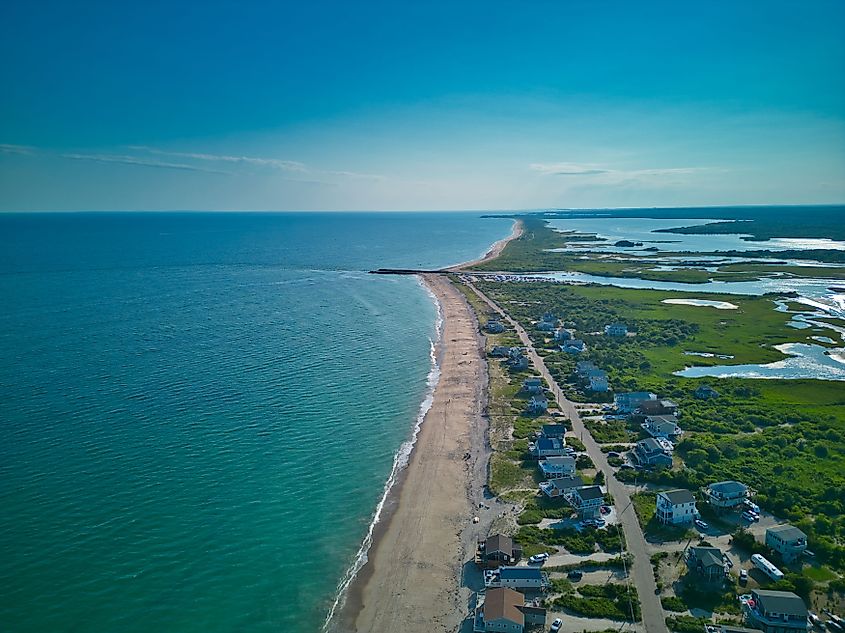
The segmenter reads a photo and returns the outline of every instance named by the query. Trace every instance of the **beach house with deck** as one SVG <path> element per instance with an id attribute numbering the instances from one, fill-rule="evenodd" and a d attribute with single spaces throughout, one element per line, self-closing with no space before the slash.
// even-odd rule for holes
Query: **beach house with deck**
<path id="1" fill-rule="evenodd" d="M 503 565 L 515 565 L 522 557 L 522 549 L 520 545 L 514 542 L 512 538 L 501 534 L 495 534 L 482 541 L 479 541 L 476 561 L 482 566 L 498 568 Z"/>
<path id="2" fill-rule="evenodd" d="M 572 339 L 561 345 L 561 351 L 571 354 L 578 354 L 582 353 L 586 351 L 587 347 L 583 340 L 577 339 Z"/>
<path id="3" fill-rule="evenodd" d="M 506 587 L 488 589 L 484 595 L 483 602 L 477 606 L 473 615 L 473 633 L 497 632 L 502 633 L 522 633 L 526 626 L 536 626 L 545 629 L 546 615 L 546 609 L 532 604 L 526 604 L 522 593 Z"/>
<path id="4" fill-rule="evenodd" d="M 553 456 L 539 461 L 539 467 L 546 480 L 560 479 L 574 476 L 576 469 L 576 459 L 572 456 Z"/>
<path id="5" fill-rule="evenodd" d="M 791 592 L 756 589 L 751 592 L 751 598 L 744 603 L 745 624 L 758 628 L 765 633 L 789 633 L 804 632 L 808 630 L 808 611 L 805 603 L 799 596 Z"/>
<path id="6" fill-rule="evenodd" d="M 667 467 L 671 467 L 673 462 L 673 447 L 671 443 L 666 440 L 658 440 L 654 438 L 647 438 L 636 443 L 633 451 L 633 455 L 641 466 L 653 466 L 658 468 Z"/>
<path id="7" fill-rule="evenodd" d="M 748 487 L 740 482 L 731 480 L 713 483 L 704 488 L 703 492 L 710 506 L 721 511 L 742 508 L 745 501 L 748 497 Z"/>
<path id="8" fill-rule="evenodd" d="M 686 550 L 685 561 L 690 572 L 708 582 L 723 580 L 726 574 L 726 564 L 724 560 L 722 551 L 718 548 L 714 547 L 701 547 L 695 546 L 690 547 Z"/>
<path id="9" fill-rule="evenodd" d="M 604 331 L 607 336 L 616 337 L 626 337 L 628 332 L 627 326 L 623 323 L 617 322 L 605 326 Z"/>
<path id="10" fill-rule="evenodd" d="M 597 516 L 600 508 L 604 501 L 604 493 L 599 485 L 591 485 L 589 486 L 584 486 L 574 489 L 568 497 L 570 503 L 582 518 L 588 518 Z"/>
<path id="11" fill-rule="evenodd" d="M 677 418 L 673 415 L 647 415 L 641 426 L 646 432 L 654 438 L 663 438 L 668 439 L 674 442 L 683 432 L 677 422 Z"/>
<path id="12" fill-rule="evenodd" d="M 574 490 L 583 486 L 584 482 L 579 476 L 568 476 L 558 478 L 550 479 L 539 484 L 540 491 L 547 497 L 551 499 L 568 498 Z"/>
<path id="13" fill-rule="evenodd" d="M 772 527 L 766 529 L 765 541 L 766 545 L 776 552 L 778 552 L 785 563 L 789 563 L 800 557 L 807 547 L 807 535 L 797 528 L 788 524 Z"/>
<path id="14" fill-rule="evenodd" d="M 550 586 L 549 576 L 538 567 L 501 567 L 496 570 L 487 570 L 484 575 L 485 587 L 490 588 L 504 587 L 517 590 L 525 590 L 542 591 Z"/>
<path id="15" fill-rule="evenodd" d="M 657 395 L 649 392 L 631 392 L 615 394 L 614 403 L 617 410 L 622 413 L 632 413 L 644 402 L 657 399 Z"/>

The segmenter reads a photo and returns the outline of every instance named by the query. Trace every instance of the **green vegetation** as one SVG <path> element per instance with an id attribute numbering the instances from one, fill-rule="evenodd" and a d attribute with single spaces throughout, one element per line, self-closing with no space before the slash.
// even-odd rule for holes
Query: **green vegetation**
<path id="1" fill-rule="evenodd" d="M 711 622 L 704 618 L 698 618 L 690 616 L 670 616 L 665 619 L 666 624 L 670 630 L 679 633 L 700 633 L 704 630 L 704 626 Z"/>
<path id="2" fill-rule="evenodd" d="M 566 565 L 552 566 L 543 567 L 546 572 L 566 572 L 578 569 L 582 570 L 603 569 L 623 569 L 631 564 L 630 553 L 623 556 L 619 556 L 602 561 L 585 560 L 584 562 Z"/>
<path id="3" fill-rule="evenodd" d="M 732 614 L 740 614 L 740 607 L 735 591 L 722 591 L 704 588 L 690 583 L 686 583 L 677 598 L 684 603 L 688 609 L 698 609 L 712 612 Z"/>
<path id="4" fill-rule="evenodd" d="M 687 611 L 688 609 L 687 605 L 685 604 L 683 600 L 675 596 L 670 596 L 661 598 L 661 603 L 664 609 L 669 611 L 680 612 Z"/>
<path id="5" fill-rule="evenodd" d="M 597 529 L 586 529 L 580 532 L 573 529 L 544 529 L 533 526 L 523 525 L 516 533 L 515 540 L 523 545 L 540 545 L 564 547 L 568 551 L 575 554 L 591 554 L 595 552 L 597 547 L 606 552 L 620 552 L 622 548 L 623 538 L 618 530 Z"/>
<path id="6" fill-rule="evenodd" d="M 774 310 L 773 297 L 730 296 L 738 310 L 664 304 L 663 299 L 689 297 L 725 300 L 725 296 L 543 283 L 502 283 L 480 281 L 479 288 L 511 311 L 513 317 L 526 326 L 548 309 L 555 313 L 587 343 L 588 351 L 577 359 L 589 359 L 607 371 L 615 391 L 649 390 L 680 403 L 685 434 L 675 449 L 684 466 L 653 473 L 617 472 L 618 479 L 648 481 L 694 490 L 713 481 L 737 479 L 756 489 L 758 504 L 790 521 L 806 532 L 819 561 L 837 572 L 845 571 L 845 454 L 845 393 L 841 382 L 817 380 L 692 379 L 674 376 L 672 372 L 692 364 L 723 363 L 727 361 L 684 355 L 688 351 L 733 355 L 732 363 L 770 362 L 784 357 L 773 345 L 806 340 L 807 336 L 821 334 L 823 330 L 797 330 L 786 325 L 790 315 Z M 545 362 L 555 377 L 569 393 L 580 391 L 572 382 L 576 358 L 553 350 L 543 333 L 531 331 L 536 347 L 550 346 Z M 624 321 L 636 335 L 622 339 L 589 334 L 614 321 Z M 589 423 L 602 441 L 620 442 L 623 426 Z M 718 399 L 698 400 L 694 390 L 705 381 L 719 392 Z M 667 535 L 653 526 L 650 533 L 657 538 Z"/>
<path id="7" fill-rule="evenodd" d="M 640 621 L 640 607 L 635 588 L 630 588 L 625 585 L 609 583 L 601 586 L 590 585 L 580 586 L 576 592 L 571 590 L 553 601 L 554 606 L 587 617 L 629 621 Z"/>

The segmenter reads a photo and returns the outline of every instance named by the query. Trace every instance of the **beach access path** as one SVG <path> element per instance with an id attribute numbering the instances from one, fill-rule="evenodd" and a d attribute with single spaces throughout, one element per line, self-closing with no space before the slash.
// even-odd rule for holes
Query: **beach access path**
<path id="1" fill-rule="evenodd" d="M 421 275 L 423 281 L 436 297 L 443 315 L 443 331 L 437 352 L 440 364 L 440 379 L 434 391 L 432 404 L 424 419 L 398 494 L 398 501 L 384 531 L 370 552 L 354 628 L 361 632 L 401 631 L 410 633 L 455 632 L 467 614 L 467 591 L 461 590 L 462 564 L 475 553 L 468 550 L 484 526 L 472 524 L 474 491 L 483 487 L 486 461 L 485 421 L 482 417 L 487 381 L 487 366 L 476 318 L 462 293 L 443 275 Z"/>
<path id="2" fill-rule="evenodd" d="M 471 289 L 488 305 L 513 326 L 534 366 L 547 382 L 562 411 L 571 420 L 574 433 L 580 437 L 586 448 L 587 453 L 598 469 L 604 472 L 607 489 L 614 501 L 627 543 L 626 548 L 635 558 L 630 570 L 632 579 L 637 589 L 642 611 L 642 620 L 645 630 L 651 633 L 668 633 L 665 618 L 653 573 L 644 535 L 634 510 L 630 496 L 625 486 L 616 479 L 605 455 L 584 425 L 574 404 L 565 397 L 561 389 L 548 370 L 541 356 L 536 353 L 530 338 L 520 324 L 470 282 L 466 281 L 466 285 Z"/>

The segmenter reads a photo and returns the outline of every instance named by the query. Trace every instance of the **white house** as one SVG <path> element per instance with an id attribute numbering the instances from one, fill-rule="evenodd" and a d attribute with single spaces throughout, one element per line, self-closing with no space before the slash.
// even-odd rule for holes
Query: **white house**
<path id="1" fill-rule="evenodd" d="M 683 433 L 682 429 L 677 425 L 677 418 L 673 415 L 650 415 L 645 417 L 645 421 L 641 426 L 648 434 L 655 438 L 665 438 L 673 441 Z"/>
<path id="2" fill-rule="evenodd" d="M 623 337 L 627 336 L 628 331 L 626 325 L 622 323 L 614 323 L 605 326 L 604 330 L 606 335 L 611 336 L 619 337 Z"/>
<path id="3" fill-rule="evenodd" d="M 553 456 L 539 462 L 539 466 L 545 478 L 549 480 L 570 477 L 574 475 L 576 471 L 576 459 L 571 456 Z"/>
<path id="4" fill-rule="evenodd" d="M 695 503 L 695 499 L 691 491 L 682 489 L 666 491 L 657 493 L 656 506 L 656 515 L 659 522 L 670 525 L 678 525 L 690 523 L 699 516 Z"/>

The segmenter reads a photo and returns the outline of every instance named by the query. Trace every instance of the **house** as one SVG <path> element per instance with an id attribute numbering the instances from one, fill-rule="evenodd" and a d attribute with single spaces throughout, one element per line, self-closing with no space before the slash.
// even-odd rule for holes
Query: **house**
<path id="1" fill-rule="evenodd" d="M 549 576 L 541 571 L 539 567 L 500 567 L 499 569 L 486 571 L 484 576 L 485 587 L 490 588 L 504 587 L 512 589 L 516 589 L 542 591 L 550 586 Z"/>
<path id="2" fill-rule="evenodd" d="M 796 560 L 807 549 L 807 536 L 799 528 L 786 524 L 778 526 L 771 527 L 766 530 L 765 542 L 767 546 L 781 555 L 782 560 L 786 563 Z"/>
<path id="3" fill-rule="evenodd" d="M 673 441 L 679 437 L 683 432 L 677 423 L 677 418 L 673 415 L 655 415 L 653 416 L 646 416 L 645 422 L 640 426 L 650 435 L 654 438 L 665 438 Z"/>
<path id="4" fill-rule="evenodd" d="M 708 385 L 702 384 L 697 388 L 693 394 L 695 398 L 706 400 L 707 399 L 711 399 L 719 397 L 719 393 L 714 389 Z"/>
<path id="5" fill-rule="evenodd" d="M 569 497 L 570 504 L 574 507 L 581 517 L 593 517 L 597 515 L 604 502 L 604 493 L 599 485 L 592 485 L 590 486 L 584 486 L 574 489 Z"/>
<path id="6" fill-rule="evenodd" d="M 576 470 L 576 459 L 571 456 L 553 456 L 539 462 L 539 466 L 545 478 L 549 480 L 570 477 L 574 475 Z"/>
<path id="7" fill-rule="evenodd" d="M 541 378 L 528 378 L 523 381 L 522 390 L 532 394 L 541 393 L 543 390 L 543 384 Z"/>
<path id="8" fill-rule="evenodd" d="M 564 456 L 575 452 L 573 449 L 566 446 L 564 437 L 551 437 L 539 436 L 534 442 L 530 442 L 528 448 L 530 453 L 532 453 L 536 458 L 540 459 L 559 456 Z"/>
<path id="9" fill-rule="evenodd" d="M 510 356 L 513 348 L 506 346 L 493 346 L 490 352 L 490 356 L 496 357 L 505 358 Z"/>
<path id="10" fill-rule="evenodd" d="M 656 503 L 656 516 L 659 522 L 669 525 L 679 525 L 690 523 L 699 516 L 695 503 L 695 499 L 691 491 L 683 489 L 676 489 L 657 493 Z"/>
<path id="11" fill-rule="evenodd" d="M 606 325 L 604 329 L 605 334 L 609 336 L 619 337 L 623 337 L 627 336 L 628 330 L 626 325 L 622 323 L 616 323 Z"/>
<path id="12" fill-rule="evenodd" d="M 505 327 L 500 321 L 496 320 L 488 320 L 485 326 L 485 329 L 488 333 L 495 334 L 501 333 L 505 331 Z"/>
<path id="13" fill-rule="evenodd" d="M 525 622 L 521 608 L 525 602 L 522 594 L 509 588 L 494 588 L 485 593 L 484 602 L 476 609 L 473 629 L 477 632 L 485 632 L 489 631 L 523 633 Z"/>
<path id="14" fill-rule="evenodd" d="M 642 401 L 637 409 L 640 414 L 648 416 L 649 415 L 668 415 L 677 416 L 677 414 L 679 407 L 675 402 L 666 399 Z"/>
<path id="15" fill-rule="evenodd" d="M 649 392 L 632 392 L 616 394 L 614 398 L 614 403 L 617 410 L 623 413 L 630 413 L 634 411 L 644 402 L 657 399 L 657 395 Z"/>
<path id="16" fill-rule="evenodd" d="M 592 361 L 588 360 L 582 360 L 576 362 L 575 374 L 580 378 L 584 378 L 588 375 L 590 371 L 598 370 L 598 368 Z"/>
<path id="17" fill-rule="evenodd" d="M 722 551 L 718 548 L 714 547 L 689 547 L 686 553 L 686 564 L 690 572 L 697 574 L 707 581 L 714 581 L 724 579 L 726 572 L 726 565 L 724 560 Z"/>
<path id="18" fill-rule="evenodd" d="M 712 633 L 762 633 L 760 629 L 754 629 L 728 624 L 721 624 L 716 627 L 710 626 L 704 630 L 708 631 L 712 631 Z"/>
<path id="19" fill-rule="evenodd" d="M 555 332 L 554 339 L 559 342 L 564 342 L 569 340 L 573 338 L 572 333 L 568 330 L 560 326 Z"/>
<path id="20" fill-rule="evenodd" d="M 804 602 L 796 593 L 758 589 L 751 592 L 751 599 L 744 603 L 745 619 L 746 624 L 759 628 L 764 633 L 790 633 L 808 630 L 808 611 Z"/>
<path id="21" fill-rule="evenodd" d="M 590 391 L 599 392 L 606 392 L 609 388 L 608 376 L 603 370 L 598 370 L 591 372 L 588 377 L 589 383 L 588 387 Z"/>
<path id="22" fill-rule="evenodd" d="M 570 494 L 573 490 L 583 486 L 583 480 L 577 476 L 571 476 L 547 480 L 540 483 L 539 487 L 541 492 L 551 499 L 565 497 Z"/>
<path id="23" fill-rule="evenodd" d="M 505 363 L 511 371 L 523 371 L 528 369 L 529 365 L 528 358 L 520 353 L 516 355 L 512 354 Z"/>
<path id="24" fill-rule="evenodd" d="M 712 507 L 720 509 L 733 509 L 741 506 L 748 496 L 748 486 L 733 480 L 713 483 L 704 488 L 704 494 L 708 502 Z"/>
<path id="25" fill-rule="evenodd" d="M 514 542 L 512 538 L 499 534 L 495 534 L 478 543 L 478 553 L 477 562 L 486 567 L 499 567 L 503 565 L 515 565 L 522 557 L 522 549 L 520 545 Z"/>
<path id="26" fill-rule="evenodd" d="M 555 323 L 557 321 L 557 317 L 550 311 L 547 311 L 547 312 L 543 314 L 542 319 L 543 322 L 551 323 Z"/>
<path id="27" fill-rule="evenodd" d="M 527 411 L 532 414 L 543 414 L 548 408 L 549 402 L 545 395 L 535 393 L 529 401 L 527 407 Z"/>
<path id="28" fill-rule="evenodd" d="M 560 424 L 544 424 L 541 428 L 540 435 L 549 438 L 563 438 L 567 430 L 567 426 Z"/>
<path id="29" fill-rule="evenodd" d="M 473 619 L 473 633 L 499 632 L 514 633 L 522 633 L 526 625 L 545 628 L 546 616 L 545 608 L 525 604 L 524 596 L 519 592 L 509 588 L 490 588 L 485 592 L 483 603 L 476 608 Z"/>
<path id="30" fill-rule="evenodd" d="M 537 331 L 546 332 L 552 332 L 556 329 L 554 324 L 549 322 L 542 321 L 537 323 L 535 327 Z"/>
<path id="31" fill-rule="evenodd" d="M 659 442 L 653 438 L 647 438 L 636 443 L 633 453 L 639 464 L 644 466 L 671 467 L 672 463 L 672 452 L 671 443 L 665 442 Z"/>
<path id="32" fill-rule="evenodd" d="M 578 339 L 571 339 L 565 343 L 561 346 L 561 350 L 566 353 L 577 354 L 584 352 L 587 348 L 586 344 L 582 340 Z"/>

